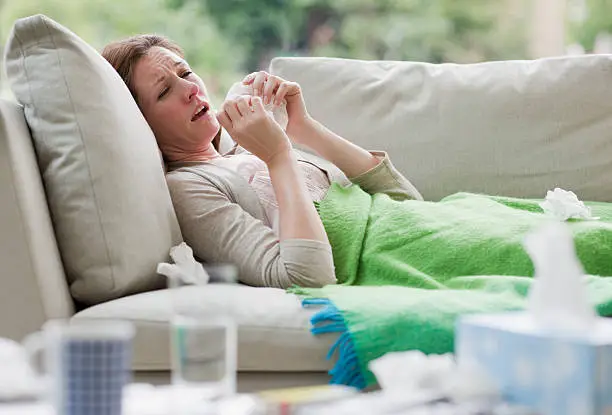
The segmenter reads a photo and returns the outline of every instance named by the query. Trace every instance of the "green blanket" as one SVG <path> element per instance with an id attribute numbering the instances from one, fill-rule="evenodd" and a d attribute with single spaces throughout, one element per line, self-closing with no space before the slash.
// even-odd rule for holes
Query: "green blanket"
<path id="1" fill-rule="evenodd" d="M 374 383 L 373 375 L 367 370 L 369 362 L 387 352 L 417 349 L 427 353 L 444 353 L 452 351 L 455 319 L 459 314 L 479 312 L 496 312 L 523 308 L 533 272 L 533 264 L 521 244 L 525 235 L 553 219 L 543 213 L 538 201 L 464 193 L 452 195 L 439 202 L 407 201 L 394 201 L 384 194 L 369 195 L 356 186 L 344 188 L 334 183 L 325 198 L 317 207 L 333 248 L 338 284 L 318 289 L 294 288 L 292 292 L 305 296 L 304 305 L 328 305 L 313 317 L 314 333 L 343 332 L 329 354 L 338 353 L 338 361 L 332 372 L 332 382 L 364 387 Z M 572 220 L 567 222 L 573 233 L 578 255 L 588 276 L 587 283 L 591 300 L 601 315 L 612 316 L 612 280 L 601 276 L 612 276 L 612 204 L 587 202 L 598 221 Z"/>

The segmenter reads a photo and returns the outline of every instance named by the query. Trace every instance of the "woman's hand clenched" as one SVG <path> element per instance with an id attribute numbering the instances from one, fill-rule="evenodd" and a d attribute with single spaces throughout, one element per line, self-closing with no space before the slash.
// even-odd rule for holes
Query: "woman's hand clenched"
<path id="1" fill-rule="evenodd" d="M 264 71 L 260 71 L 249 74 L 241 81 L 245 85 L 252 85 L 253 89 L 253 95 L 262 97 L 264 105 L 271 104 L 278 106 L 284 101 L 286 101 L 288 118 L 287 133 L 293 138 L 305 124 L 309 121 L 310 117 L 306 108 L 301 88 L 299 84 L 295 82 L 288 81 L 282 78 L 268 73 Z"/>
<path id="2" fill-rule="evenodd" d="M 261 97 L 241 96 L 237 98 L 225 101 L 217 115 L 218 120 L 223 127 L 238 144 L 269 165 L 277 156 L 288 154 L 292 148 L 288 137 L 279 124 L 271 117 L 267 116 Z"/>

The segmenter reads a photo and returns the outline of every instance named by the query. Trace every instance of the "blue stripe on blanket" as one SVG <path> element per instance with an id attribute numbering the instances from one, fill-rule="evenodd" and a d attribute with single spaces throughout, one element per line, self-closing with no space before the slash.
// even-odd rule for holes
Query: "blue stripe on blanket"
<path id="1" fill-rule="evenodd" d="M 339 337 L 330 349 L 327 355 L 327 360 L 331 359 L 336 351 L 338 352 L 338 359 L 333 368 L 328 372 L 331 376 L 330 384 L 341 384 L 363 389 L 366 387 L 366 381 L 360 369 L 357 356 L 352 338 L 341 313 L 331 300 L 325 299 L 305 299 L 301 302 L 303 307 L 314 306 L 326 306 L 322 310 L 316 313 L 311 319 L 312 328 L 311 331 L 314 335 L 318 335 L 326 333 L 341 333 Z"/>

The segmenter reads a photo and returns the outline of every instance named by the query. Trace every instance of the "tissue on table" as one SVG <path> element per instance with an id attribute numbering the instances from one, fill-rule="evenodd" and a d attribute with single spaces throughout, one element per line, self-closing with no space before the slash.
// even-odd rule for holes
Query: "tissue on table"
<path id="1" fill-rule="evenodd" d="M 529 294 L 527 311 L 487 315 L 462 316 L 456 326 L 455 349 L 459 365 L 478 366 L 494 380 L 508 402 L 527 406 L 544 415 L 612 414 L 612 321 L 597 316 L 588 303 L 582 269 L 575 252 L 570 231 L 563 223 L 556 223 L 526 238 L 525 246 L 535 264 L 535 280 Z"/>
<path id="2" fill-rule="evenodd" d="M 411 351 L 391 352 L 369 363 L 369 368 L 374 374 L 378 383 L 383 391 L 388 394 L 398 394 L 403 396 L 420 397 L 426 397 L 430 400 L 450 399 L 454 402 L 464 402 L 476 400 L 487 400 L 493 402 L 499 400 L 499 392 L 494 386 L 489 378 L 475 367 L 459 367 L 451 354 L 438 355 L 434 354 L 426 355 L 422 351 L 412 350 Z"/>

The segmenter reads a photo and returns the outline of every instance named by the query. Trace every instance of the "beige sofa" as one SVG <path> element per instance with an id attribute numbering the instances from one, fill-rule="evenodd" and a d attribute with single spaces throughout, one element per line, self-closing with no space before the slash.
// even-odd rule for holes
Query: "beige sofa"
<path id="1" fill-rule="evenodd" d="M 434 65 L 405 62 L 372 62 L 319 58 L 276 58 L 269 71 L 301 83 L 311 114 L 333 130 L 367 148 L 387 150 L 397 167 L 414 182 L 426 199 L 434 200 L 458 190 L 525 197 L 543 197 L 547 190 L 558 186 L 576 192 L 582 200 L 612 201 L 612 98 L 612 58 L 605 55 L 535 61 L 496 62 L 471 65 Z M 64 270 L 67 255 L 60 252 L 36 155 L 22 106 L 3 99 L 0 103 L 0 253 L 0 336 L 20 339 L 50 318 L 96 319 L 117 318 L 133 321 L 136 326 L 134 369 L 139 380 L 167 382 L 170 366 L 168 323 L 170 316 L 168 290 L 162 289 L 127 295 L 76 311 Z M 216 284 L 194 289 L 183 302 L 207 315 L 230 314 L 239 324 L 238 389 L 243 390 L 326 382 L 330 364 L 324 357 L 336 336 L 313 337 L 309 332 L 309 319 L 314 310 L 302 309 L 298 298 L 276 289 Z"/>
<path id="2" fill-rule="evenodd" d="M 0 100 L 0 192 L 2 200 L 0 207 L 0 258 L 3 265 L 0 275 L 2 286 L 0 293 L 0 336 L 20 340 L 27 334 L 38 329 L 49 318 L 71 318 L 75 312 L 75 305 L 70 295 L 57 245 L 31 140 L 21 107 L 12 102 Z M 277 289 L 256 288 L 239 285 L 212 284 L 185 297 L 185 302 L 190 302 L 205 315 L 230 314 L 239 324 L 239 365 L 238 388 L 248 390 L 294 385 L 326 383 L 329 365 L 324 358 L 332 339 L 313 337 L 309 332 L 308 322 L 311 311 L 302 309 L 299 300 Z M 137 327 L 133 365 L 137 379 L 157 383 L 169 382 L 170 346 L 168 324 L 171 314 L 167 289 L 133 295 L 90 307 L 77 313 L 75 319 L 119 318 L 133 321 Z"/>

